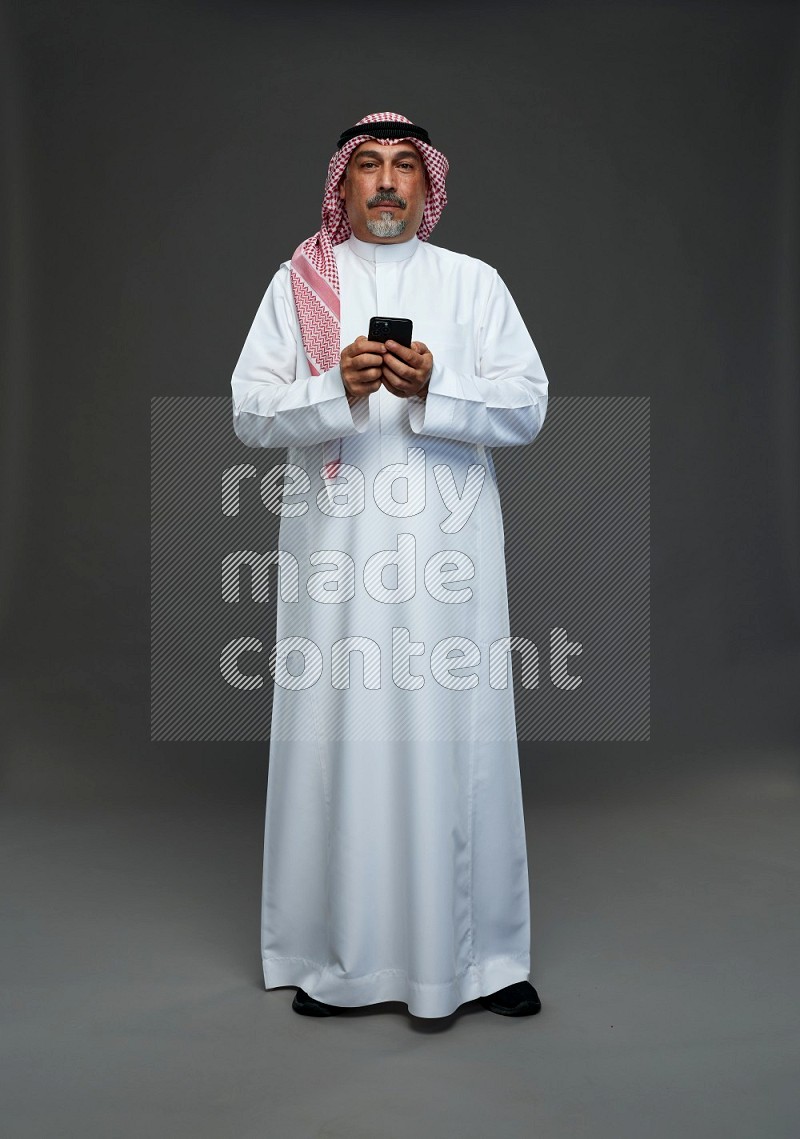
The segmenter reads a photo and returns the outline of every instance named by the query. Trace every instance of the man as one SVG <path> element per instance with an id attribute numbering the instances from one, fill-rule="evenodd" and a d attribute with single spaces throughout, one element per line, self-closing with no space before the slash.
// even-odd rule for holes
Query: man
<path id="1" fill-rule="evenodd" d="M 266 988 L 294 986 L 294 1011 L 315 1016 L 396 999 L 418 1017 L 442 1017 L 473 998 L 502 1015 L 530 1015 L 542 1006 L 530 980 L 529 883 L 510 663 L 502 517 L 490 447 L 531 444 L 545 420 L 548 382 L 539 357 L 509 292 L 495 270 L 482 261 L 428 244 L 428 238 L 446 203 L 445 178 L 450 165 L 421 128 L 395 113 L 377 113 L 345 131 L 329 164 L 321 226 L 273 276 L 232 376 L 234 428 L 239 439 L 253 447 L 288 447 L 288 462 L 266 491 L 281 517 L 277 641 L 269 663 L 275 679 L 266 813 L 262 914 L 262 959 Z M 414 323 L 411 346 L 366 338 L 374 316 L 408 318 Z"/>

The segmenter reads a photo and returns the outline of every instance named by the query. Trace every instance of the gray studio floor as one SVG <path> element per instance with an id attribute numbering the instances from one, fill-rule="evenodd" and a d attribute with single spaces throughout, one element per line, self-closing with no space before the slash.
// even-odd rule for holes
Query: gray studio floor
<path id="1" fill-rule="evenodd" d="M 9 1138 L 190 1139 L 473 1137 L 535 1136 L 539 1139 L 712 1139 L 796 1139 L 800 1125 L 796 1114 L 798 913 L 796 903 L 800 790 L 795 757 L 789 749 L 692 754 L 656 750 L 655 745 L 542 746 L 540 763 L 523 760 L 532 898 L 534 979 L 545 1006 L 536 1018 L 503 1019 L 473 1002 L 441 1022 L 412 1019 L 403 1004 L 387 1004 L 325 1020 L 300 1017 L 289 1009 L 294 990 L 263 991 L 258 954 L 258 915 L 265 765 L 248 745 L 145 745 L 136 778 L 115 786 L 102 767 L 135 762 L 134 736 L 94 759 L 80 783 L 77 745 L 64 745 L 64 783 L 39 781 L 52 725 L 28 722 L 5 740 L 14 753 L 2 827 L 2 864 L 9 879 L 3 919 L 3 1134 Z M 95 748 L 110 737 L 109 725 L 93 725 Z"/>

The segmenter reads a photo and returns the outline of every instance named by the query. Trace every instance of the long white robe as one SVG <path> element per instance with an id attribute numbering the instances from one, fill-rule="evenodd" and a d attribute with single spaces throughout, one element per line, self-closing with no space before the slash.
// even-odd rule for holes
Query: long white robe
<path id="1" fill-rule="evenodd" d="M 399 1000 L 417 1017 L 447 1016 L 461 1004 L 530 976 L 529 882 L 510 660 L 501 639 L 509 636 L 502 515 L 490 447 L 531 444 L 545 420 L 548 382 L 537 351 L 503 279 L 486 263 L 412 238 L 400 244 L 365 243 L 352 236 L 335 249 L 341 288 L 341 348 L 367 333 L 371 316 L 407 316 L 435 359 L 427 399 L 396 397 L 384 387 L 349 406 L 338 366 L 318 377 L 309 375 L 286 261 L 267 288 L 232 377 L 233 419 L 237 437 L 252 447 L 288 447 L 286 481 L 278 477 L 273 505 L 281 513 L 280 550 L 295 557 L 299 575 L 292 590 L 291 558 L 276 572 L 277 644 L 265 830 L 261 942 L 265 987 L 299 986 L 321 1001 L 348 1007 Z M 321 464 L 341 437 L 343 466 L 336 483 L 322 479 Z"/>

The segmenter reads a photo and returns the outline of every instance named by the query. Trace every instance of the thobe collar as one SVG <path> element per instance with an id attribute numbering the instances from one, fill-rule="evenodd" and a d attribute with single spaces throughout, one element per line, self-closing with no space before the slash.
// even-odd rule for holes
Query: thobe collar
<path id="1" fill-rule="evenodd" d="M 380 263 L 393 262 L 409 259 L 414 255 L 421 243 L 416 235 L 403 242 L 388 244 L 373 242 L 366 242 L 356 238 L 352 232 L 347 239 L 347 243 L 355 254 L 364 260 Z"/>

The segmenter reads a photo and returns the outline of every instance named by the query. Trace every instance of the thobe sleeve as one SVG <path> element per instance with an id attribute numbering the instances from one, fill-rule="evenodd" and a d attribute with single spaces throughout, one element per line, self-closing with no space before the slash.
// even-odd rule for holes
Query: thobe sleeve
<path id="1" fill-rule="evenodd" d="M 538 353 L 508 288 L 494 270 L 493 278 L 478 331 L 476 358 L 477 373 L 473 374 L 437 361 L 435 343 L 428 344 L 434 360 L 426 398 L 414 396 L 407 400 L 410 425 L 414 433 L 497 447 L 526 444 L 533 441 L 544 422 L 548 397 L 548 381 Z"/>
<path id="2" fill-rule="evenodd" d="M 302 344 L 287 266 L 282 266 L 273 278 L 261 302 L 232 376 L 233 425 L 236 436 L 248 446 L 274 448 L 308 445 L 357 434 L 366 430 L 369 420 L 369 401 L 361 398 L 350 407 L 338 365 L 319 375 L 298 378 L 298 343 Z"/>

